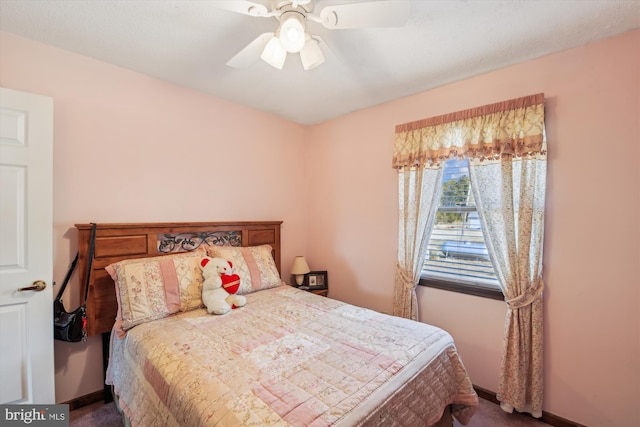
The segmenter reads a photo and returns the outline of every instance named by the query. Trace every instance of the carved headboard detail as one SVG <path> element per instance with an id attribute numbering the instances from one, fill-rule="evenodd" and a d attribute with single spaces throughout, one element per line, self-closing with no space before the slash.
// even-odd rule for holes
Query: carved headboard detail
<path id="1" fill-rule="evenodd" d="M 182 223 L 97 223 L 95 249 L 89 285 L 87 304 L 87 326 L 88 336 L 110 332 L 115 321 L 117 306 L 114 282 L 104 268 L 110 264 L 126 259 L 147 257 L 194 250 L 203 245 L 234 246 L 252 246 L 268 244 L 273 248 L 273 255 L 277 268 L 281 273 L 281 263 L 280 230 L 282 221 L 260 221 L 256 222 L 204 222 Z M 91 224 L 75 224 L 78 231 L 78 239 L 80 283 L 84 284 L 86 279 L 91 229 Z M 80 292 L 83 299 L 84 286 L 80 286 Z"/>

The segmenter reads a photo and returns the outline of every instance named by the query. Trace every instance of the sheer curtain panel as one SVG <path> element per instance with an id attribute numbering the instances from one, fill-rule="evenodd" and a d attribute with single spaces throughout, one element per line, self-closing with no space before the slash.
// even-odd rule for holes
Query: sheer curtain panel
<path id="1" fill-rule="evenodd" d="M 398 252 L 395 277 L 393 309 L 393 315 L 418 321 L 417 297 L 415 290 L 419 281 L 428 245 L 429 238 L 436 214 L 441 192 L 442 168 L 433 168 L 423 165 L 413 167 L 409 166 L 398 169 L 399 191 L 399 229 Z"/>

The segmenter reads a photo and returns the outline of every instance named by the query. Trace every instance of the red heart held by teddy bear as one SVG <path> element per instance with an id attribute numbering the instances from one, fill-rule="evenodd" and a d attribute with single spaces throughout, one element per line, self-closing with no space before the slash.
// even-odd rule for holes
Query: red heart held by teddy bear
<path id="1" fill-rule="evenodd" d="M 240 286 L 240 277 L 236 274 L 229 275 L 223 274 L 220 276 L 222 280 L 222 287 L 230 294 L 236 294 Z"/>

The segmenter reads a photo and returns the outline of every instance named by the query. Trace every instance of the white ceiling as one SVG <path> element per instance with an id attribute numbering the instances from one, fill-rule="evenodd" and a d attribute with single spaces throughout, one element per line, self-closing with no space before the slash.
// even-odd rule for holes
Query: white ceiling
<path id="1" fill-rule="evenodd" d="M 36 40 L 274 114 L 304 124 L 314 124 L 351 112 L 510 65 L 619 34 L 640 27 L 640 0 L 410 0 L 410 19 L 403 28 L 348 29 L 330 30 L 314 22 L 307 22 L 309 32 L 322 36 L 334 55 L 318 67 L 309 71 L 303 71 L 297 54 L 290 54 L 282 71 L 278 70 L 259 60 L 245 69 L 230 68 L 224 64 L 247 44 L 263 32 L 275 31 L 278 25 L 276 18 L 256 18 L 215 8 L 215 0 L 184 1 L 166 0 L 0 0 L 0 30 Z M 316 10 L 329 3 L 352 3 L 357 1 L 327 1 L 317 0 Z M 254 0 L 268 5 L 270 0 Z"/>

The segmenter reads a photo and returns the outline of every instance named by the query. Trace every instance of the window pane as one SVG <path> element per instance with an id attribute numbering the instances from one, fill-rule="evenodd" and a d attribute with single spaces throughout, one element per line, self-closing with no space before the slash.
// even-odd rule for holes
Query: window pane
<path id="1" fill-rule="evenodd" d="M 445 162 L 443 176 L 443 190 L 440 206 L 436 216 L 436 223 L 429 242 L 427 255 L 424 263 L 423 274 L 428 278 L 495 288 L 498 285 L 485 243 L 469 182 L 468 163 L 467 159 L 452 159 Z"/>
<path id="2" fill-rule="evenodd" d="M 450 207 L 471 205 L 476 206 L 470 191 L 469 182 L 468 161 L 465 159 L 450 159 L 445 162 L 443 174 L 443 189 L 440 206 L 443 207 Z"/>

